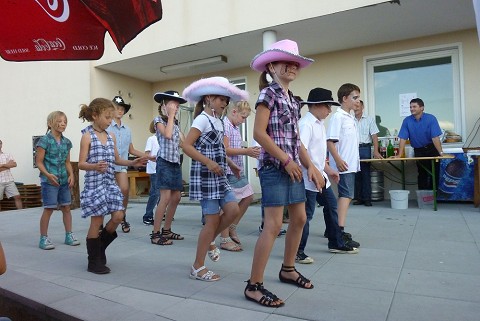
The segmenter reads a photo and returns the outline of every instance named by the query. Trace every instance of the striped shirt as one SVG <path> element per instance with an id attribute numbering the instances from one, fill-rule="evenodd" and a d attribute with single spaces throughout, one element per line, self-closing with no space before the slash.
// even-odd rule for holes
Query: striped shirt
<path id="1" fill-rule="evenodd" d="M 241 147 L 242 139 L 240 133 L 239 127 L 232 124 L 228 117 L 223 117 L 224 129 L 224 134 L 229 140 L 229 144 L 230 148 L 237 149 L 243 148 Z M 243 172 L 244 165 L 243 162 L 243 155 L 234 155 L 229 158 L 242 169 L 241 171 Z M 228 165 L 227 170 L 227 175 L 233 175 L 234 173 Z"/>
<path id="2" fill-rule="evenodd" d="M 68 173 L 66 167 L 66 161 L 70 151 L 72 144 L 70 140 L 62 135 L 60 140 L 58 143 L 50 131 L 47 134 L 41 137 L 36 146 L 41 148 L 45 150 L 45 154 L 44 158 L 43 163 L 48 173 L 55 175 L 58 179 L 58 183 L 61 185 L 68 183 Z M 42 182 L 50 184 L 46 176 L 41 172 L 40 172 L 39 176 Z"/>
<path id="3" fill-rule="evenodd" d="M 266 129 L 267 133 L 277 146 L 279 147 L 291 157 L 293 161 L 300 165 L 299 152 L 301 143 L 298 126 L 298 121 L 300 117 L 300 110 L 301 108 L 300 101 L 293 97 L 293 93 L 289 91 L 287 97 L 282 88 L 276 82 L 272 82 L 269 87 L 264 88 L 261 92 L 256 103 L 256 108 L 261 104 L 265 105 L 270 111 L 270 115 Z M 262 168 L 266 161 L 270 162 L 278 169 L 284 170 L 283 164 L 281 164 L 281 161 L 268 154 L 262 146 L 259 158 L 259 169 Z"/>
<path id="4" fill-rule="evenodd" d="M 180 139 L 180 130 L 176 120 L 173 129 L 172 137 L 173 138 L 169 139 L 164 136 L 157 130 L 156 130 L 156 134 L 158 142 L 159 148 L 157 155 L 157 159 L 159 157 L 167 161 L 172 163 L 176 163 L 180 164 L 180 153 L 179 149 Z M 167 127 L 167 122 L 159 116 L 154 119 L 154 123 L 155 129 L 158 123 L 160 123 Z"/>
<path id="5" fill-rule="evenodd" d="M 355 117 L 355 122 L 356 122 L 359 134 L 359 144 L 372 143 L 372 139 L 371 136 L 379 133 L 379 130 L 373 118 L 373 117 L 368 116 L 364 113 L 362 113 L 360 120 Z"/>

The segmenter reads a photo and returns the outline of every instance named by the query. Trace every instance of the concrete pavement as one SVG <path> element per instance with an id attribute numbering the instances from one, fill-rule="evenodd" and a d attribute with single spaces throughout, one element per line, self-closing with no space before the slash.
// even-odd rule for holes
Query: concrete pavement
<path id="1" fill-rule="evenodd" d="M 74 248 L 63 244 L 64 235 L 61 213 L 56 211 L 50 222 L 49 235 L 56 246 L 54 250 L 46 251 L 38 249 L 40 208 L 0 212 L 1 241 L 5 250 L 8 264 L 7 273 L 0 277 L 0 295 L 26 305 L 29 311 L 53 320 L 277 320 L 353 320 L 357 321 L 434 320 L 479 320 L 480 312 L 480 211 L 471 204 L 441 203 L 437 212 L 427 209 L 419 210 L 412 200 L 407 210 L 391 210 L 389 200 L 370 207 L 350 206 L 347 230 L 362 244 L 358 255 L 332 254 L 328 252 L 321 209 L 317 209 L 312 225 L 306 252 L 316 260 L 310 266 L 297 264 L 297 268 L 316 285 L 313 290 L 306 290 L 278 282 L 278 274 L 282 261 L 284 236 L 278 239 L 272 252 L 265 274 L 265 286 L 287 302 L 285 306 L 277 309 L 265 308 L 244 299 L 243 292 L 250 270 L 253 249 L 257 237 L 260 220 L 260 206 L 251 206 L 237 229 L 245 250 L 238 253 L 222 251 L 220 261 L 215 263 L 206 258 L 206 266 L 222 276 L 222 281 L 209 283 L 189 279 L 188 274 L 194 258 L 198 233 L 201 227 L 199 206 L 180 204 L 172 228 L 186 238 L 182 241 L 174 241 L 174 246 L 158 246 L 150 244 L 149 235 L 151 227 L 141 224 L 145 204 L 131 203 L 128 209 L 128 219 L 132 225 L 131 233 L 125 235 L 119 230 L 119 237 L 107 250 L 108 265 L 113 272 L 106 275 L 97 275 L 87 272 L 85 237 L 90 221 L 81 218 L 79 209 L 73 211 L 74 231 L 83 244 Z"/>

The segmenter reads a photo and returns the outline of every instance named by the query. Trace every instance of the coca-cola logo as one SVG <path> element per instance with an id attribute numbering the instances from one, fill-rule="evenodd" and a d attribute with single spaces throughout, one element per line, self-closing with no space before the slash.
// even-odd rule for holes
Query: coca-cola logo
<path id="1" fill-rule="evenodd" d="M 61 39 L 57 37 L 55 40 L 48 40 L 41 38 L 37 39 L 33 39 L 34 46 L 36 51 L 46 51 L 65 50 L 66 48 L 65 44 Z"/>
<path id="2" fill-rule="evenodd" d="M 68 20 L 70 11 L 69 6 L 68 0 L 35 0 L 39 5 L 47 14 L 49 16 L 54 20 L 58 22 L 64 22 Z"/>

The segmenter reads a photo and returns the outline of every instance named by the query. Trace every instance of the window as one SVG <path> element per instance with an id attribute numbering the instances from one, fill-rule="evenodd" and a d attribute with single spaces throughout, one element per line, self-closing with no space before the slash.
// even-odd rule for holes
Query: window
<path id="1" fill-rule="evenodd" d="M 425 104 L 425 112 L 430 113 L 436 116 L 442 129 L 464 136 L 463 101 L 461 90 L 460 45 L 452 45 L 447 47 L 423 49 L 418 51 L 412 52 L 397 53 L 380 56 L 366 58 L 367 91 L 368 103 L 367 108 L 370 115 L 376 115 L 376 121 L 380 131 L 379 136 L 386 136 L 392 134 L 401 127 L 403 119 L 410 114 L 409 109 L 409 102 L 411 98 L 421 98 Z"/>

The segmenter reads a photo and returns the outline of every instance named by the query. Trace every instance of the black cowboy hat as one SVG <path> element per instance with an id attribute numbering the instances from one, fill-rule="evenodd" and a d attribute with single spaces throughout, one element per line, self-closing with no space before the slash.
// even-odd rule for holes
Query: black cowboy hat
<path id="1" fill-rule="evenodd" d="M 131 107 L 131 104 L 129 104 L 125 103 L 124 99 L 120 96 L 115 96 L 112 100 L 115 104 L 120 106 L 124 107 L 125 111 L 124 113 L 127 114 L 127 113 Z"/>
<path id="2" fill-rule="evenodd" d="M 309 93 L 307 101 L 302 101 L 301 104 L 328 104 L 337 106 L 341 105 L 337 102 L 333 100 L 332 93 L 331 91 L 323 88 L 313 88 Z"/>
<path id="3" fill-rule="evenodd" d="M 161 103 L 165 100 L 173 100 L 177 101 L 181 104 L 186 103 L 187 101 L 185 98 L 181 97 L 179 93 L 178 92 L 173 90 L 168 90 L 170 91 L 160 92 L 156 93 L 153 98 L 157 103 Z"/>

